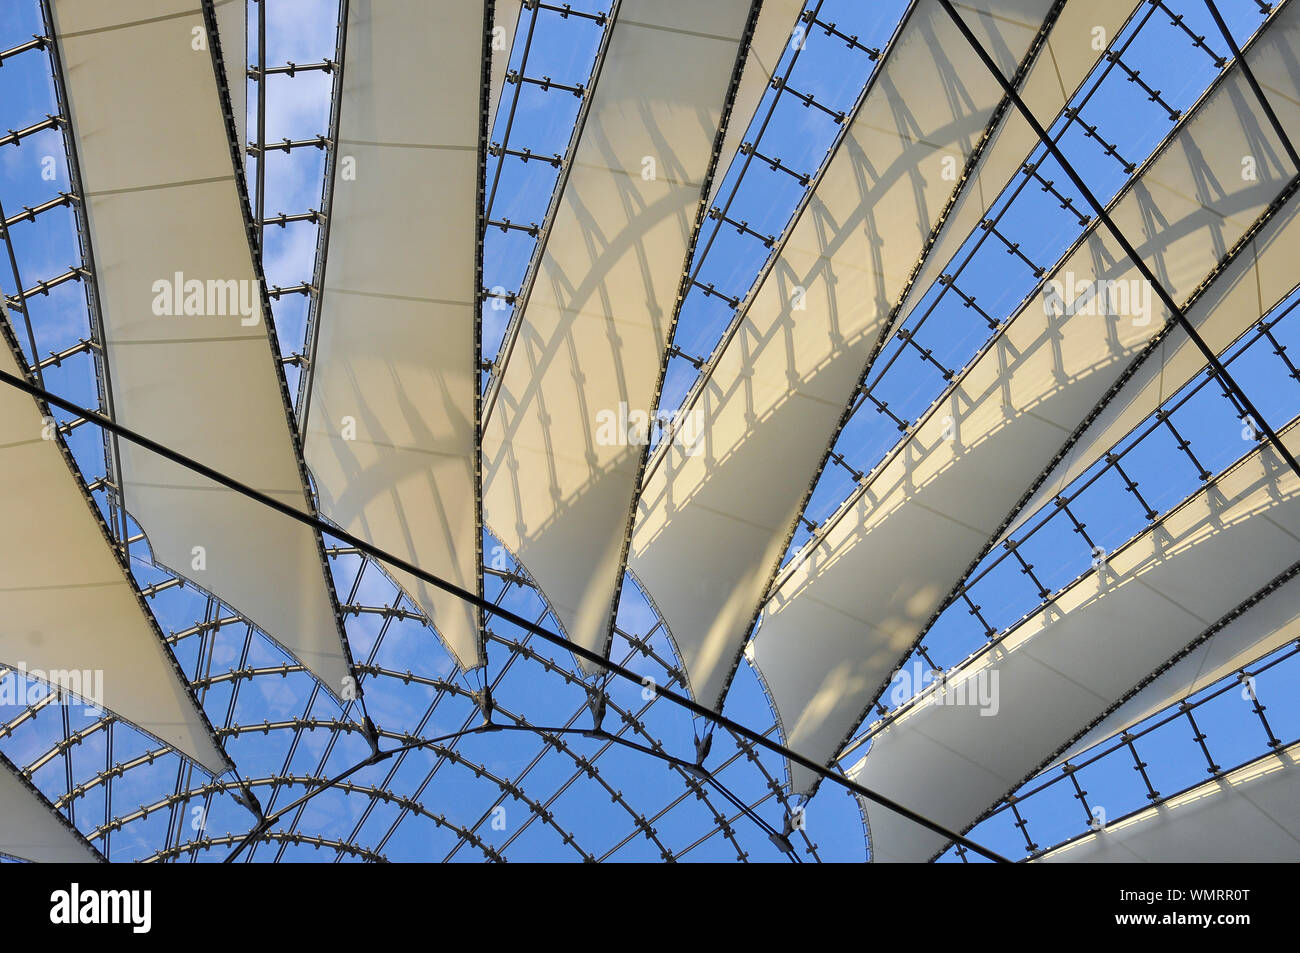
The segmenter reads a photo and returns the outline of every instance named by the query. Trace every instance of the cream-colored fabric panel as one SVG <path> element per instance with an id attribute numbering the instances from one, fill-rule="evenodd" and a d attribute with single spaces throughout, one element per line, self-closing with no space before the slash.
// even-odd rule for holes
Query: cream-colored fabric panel
<path id="1" fill-rule="evenodd" d="M 1040 863 L 1294 863 L 1300 860 L 1300 746 L 1291 746 L 1202 784 L 1158 806 L 1152 807 L 1044 855 Z"/>
<path id="2" fill-rule="evenodd" d="M 929 688 L 917 703 L 877 733 L 854 775 L 860 783 L 950 828 L 961 831 L 1125 692 L 1268 583 L 1282 567 L 1300 560 L 1300 480 L 1269 447 L 1255 452 L 1113 556 L 1102 571 L 1090 573 L 1062 593 L 1048 609 L 1030 616 L 997 645 L 981 653 L 949 677 L 945 689 Z M 943 847 L 943 839 L 890 812 L 867 804 L 874 860 L 923 861 Z M 1300 432 L 1295 427 L 1283 436 L 1290 449 L 1300 448 Z"/>
<path id="3" fill-rule="evenodd" d="M 0 853 L 28 861 L 46 863 L 95 863 L 104 860 L 31 784 L 23 779 L 9 759 L 0 754 Z"/>
<path id="4" fill-rule="evenodd" d="M 192 48 L 204 18 L 193 2 L 55 0 L 52 7 L 66 74 L 72 125 L 80 157 L 117 421 L 250 486 L 306 511 L 307 498 L 285 409 L 285 393 L 261 309 L 259 291 L 209 50 Z M 316 535 L 312 530 L 124 441 L 120 443 L 126 505 L 147 536 L 156 560 L 214 594 L 245 615 L 338 693 L 349 670 Z M 183 314 L 186 284 L 201 283 L 193 306 L 203 314 Z"/>
<path id="5" fill-rule="evenodd" d="M 1071 759 L 1227 676 L 1300 638 L 1300 579 L 1292 579 L 1182 659 L 1107 717 L 1054 761 L 1055 765 Z"/>
<path id="6" fill-rule="evenodd" d="M 1266 45 L 1261 41 L 1259 52 L 1252 48 L 1247 55 L 1253 72 L 1280 123 L 1293 141 L 1300 130 L 1300 99 L 1295 94 L 1300 66 L 1288 53 L 1295 50 L 1300 43 L 1300 15 L 1289 3 L 1279 6 L 1275 5 L 1269 21 L 1262 29 L 1269 38 Z"/>
<path id="7" fill-rule="evenodd" d="M 1297 204 L 1292 198 L 1254 238 L 1217 281 L 1215 285 L 1186 315 L 1213 352 L 1219 353 L 1259 318 L 1267 313 L 1296 287 L 1295 248 L 1300 238 Z M 1202 354 L 1181 329 L 1175 329 L 1098 416 L 1022 511 L 1004 537 L 1058 494 L 1167 399 L 1206 367 Z M 1263 35 L 1246 56 L 1292 142 L 1300 141 L 1300 108 L 1295 104 L 1300 86 L 1300 69 L 1291 52 L 1300 45 L 1300 10 L 1288 4 L 1276 14 Z M 1225 127 L 1224 140 L 1237 150 L 1238 171 L 1222 184 L 1236 187 L 1244 172 L 1255 171 L 1266 194 L 1295 171 L 1281 151 L 1248 86 L 1239 79 L 1231 94 L 1256 126 Z M 1238 137 L 1250 130 L 1251 146 L 1244 145 Z M 1264 136 L 1255 136 L 1255 128 L 1268 129 Z"/>
<path id="8" fill-rule="evenodd" d="M 222 55 L 236 129 L 236 141 L 241 159 L 245 155 L 248 81 L 247 38 L 247 0 L 215 0 L 214 7 Z"/>
<path id="9" fill-rule="evenodd" d="M 795 27 L 800 24 L 799 16 L 804 5 L 803 0 L 761 0 L 761 6 L 746 57 L 727 129 L 724 134 L 717 172 L 709 194 L 708 203 L 712 206 L 730 164 L 737 156 L 739 147 L 746 139 L 746 131 L 769 86 L 770 81 L 786 49 L 793 41 Z"/>
<path id="10" fill-rule="evenodd" d="M 522 12 L 520 0 L 495 0 L 493 12 L 493 39 L 491 53 L 489 107 L 487 117 L 489 136 L 503 94 L 505 78 Z"/>
<path id="11" fill-rule="evenodd" d="M 722 112 L 750 9 L 748 0 L 704 4 L 691 0 L 630 0 L 621 5 L 573 163 L 494 403 L 489 409 L 483 438 L 485 521 L 539 583 L 569 638 L 591 650 L 604 650 L 643 447 L 623 421 L 654 409 L 658 376 Z"/>
<path id="12" fill-rule="evenodd" d="M 916 428 L 911 436 L 831 520 L 823 536 L 786 568 L 768 604 L 754 650 L 793 748 L 812 758 L 829 760 L 940 605 L 1024 491 L 1164 321 L 1164 309 L 1110 234 L 1094 224 L 1086 238 L 1050 276 L 1075 314 L 1033 297 Z M 1284 186 L 1284 174 L 1275 167 L 1261 168 L 1259 181 L 1243 182 L 1238 172 L 1245 135 L 1261 135 L 1249 113 L 1240 114 L 1242 81 L 1234 73 L 1177 134 L 1173 142 L 1112 206 L 1111 216 L 1178 302 L 1186 299 Z M 1115 295 L 1114 315 L 1096 314 L 1080 300 L 1081 290 L 1112 279 L 1130 291 L 1128 307 Z M 816 783 L 813 774 L 794 767 L 798 788 Z"/>
<path id="13" fill-rule="evenodd" d="M 954 189 L 941 175 L 945 158 L 955 155 L 960 163 L 976 147 L 1002 92 L 938 4 L 920 3 L 877 68 L 877 75 L 836 155 L 828 162 L 822 177 L 704 383 L 687 404 L 686 413 L 698 415 L 703 440 L 692 447 L 671 445 L 652 462 L 639 504 L 630 565 L 660 607 L 687 670 L 696 699 L 717 706 L 806 491 L 891 309 L 896 305 L 924 243 Z M 962 8 L 963 16 L 1007 71 L 1016 69 L 1051 4 L 1039 0 L 1013 0 Z M 915 96 L 938 82 L 961 88 L 961 96 Z"/>
<path id="14" fill-rule="evenodd" d="M 431 3 L 423 0 L 351 3 L 340 119 L 340 172 L 336 177 L 304 453 L 316 481 L 322 513 L 353 534 L 470 591 L 479 592 L 475 462 L 476 456 L 475 249 L 477 240 L 479 111 L 482 71 L 483 4 L 477 2 Z M 481 664 L 476 608 L 408 574 L 386 567 L 432 621 L 462 667 Z"/>
<path id="15" fill-rule="evenodd" d="M 1293 289 L 1298 277 L 1294 265 L 1296 243 L 1300 241 L 1300 203 L 1293 198 L 1278 211 L 1185 314 L 1214 353 L 1221 353 L 1256 321 L 1273 310 Z M 1092 464 L 1147 419 L 1162 404 L 1206 368 L 1202 354 L 1181 329 L 1174 329 L 1106 406 L 998 540 L 1011 535 L 1086 471 Z"/>
<path id="16" fill-rule="evenodd" d="M 46 421 L 31 396 L 0 384 L 0 620 L 0 664 L 51 676 L 41 681 L 57 681 L 61 672 L 101 672 L 64 683 L 69 688 L 102 683 L 102 698 L 91 699 L 218 774 L 229 766 L 159 632 L 106 536 L 106 530 L 57 443 L 44 437 Z M 21 376 L 5 327 L 0 338 L 0 369 Z"/>
<path id="17" fill-rule="evenodd" d="M 1093 48 L 1094 28 L 1102 29 L 1109 45 L 1135 8 L 1134 0 L 1096 0 L 1067 3 L 1047 36 L 1045 45 L 1034 61 L 1020 89 L 1021 98 L 1044 126 L 1051 128 L 1053 118 L 1059 115 L 1103 53 Z M 1018 172 L 1040 141 L 1017 109 L 1008 107 L 957 200 L 899 312 L 900 321 L 948 268 L 952 259 L 1008 184 L 1018 177 Z"/>

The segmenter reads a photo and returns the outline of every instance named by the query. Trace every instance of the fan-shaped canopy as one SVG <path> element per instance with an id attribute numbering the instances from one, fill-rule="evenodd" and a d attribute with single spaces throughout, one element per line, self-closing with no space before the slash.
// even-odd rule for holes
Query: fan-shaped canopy
<path id="1" fill-rule="evenodd" d="M 1300 527 L 1294 194 L 1300 182 L 1300 10 L 1294 3 L 1216 5 L 1208 0 L 583 0 L 566 4 L 512 0 L 24 0 L 0 10 L 0 238 L 0 854 L 19 860 L 1006 860 L 1297 860 L 1296 750 L 1300 735 Z"/>

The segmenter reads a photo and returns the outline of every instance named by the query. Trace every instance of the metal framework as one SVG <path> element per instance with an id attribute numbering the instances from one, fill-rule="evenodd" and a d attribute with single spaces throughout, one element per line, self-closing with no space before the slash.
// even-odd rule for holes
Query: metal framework
<path id="1" fill-rule="evenodd" d="M 1180 754 L 1191 755 L 1173 776 L 1180 778 L 1204 774 L 1217 779 L 1246 766 L 1275 759 L 1300 738 L 1279 739 L 1260 695 L 1271 694 L 1258 686 L 1261 679 L 1269 679 L 1275 693 L 1280 682 L 1294 678 L 1299 641 L 1237 671 L 1080 756 L 1072 758 L 1030 780 L 983 815 L 972 830 L 989 829 L 1014 817 L 1011 825 L 1021 836 L 1026 860 L 1036 859 L 1153 807 L 1167 803 L 1200 786 L 1201 778 L 1169 792 L 1158 791 L 1150 764 L 1138 749 L 1139 742 L 1151 751 L 1157 739 L 1165 739 L 1176 728 L 1190 728 L 1190 735 L 1180 735 Z M 1051 843 L 1037 843 L 1030 829 L 1038 814 L 1037 807 L 1063 792 L 1083 810 L 1082 829 Z M 1247 741 L 1211 736 L 1211 719 L 1204 716 L 1216 705 L 1238 702 L 1253 716 L 1255 731 Z M 1120 765 L 1133 770 L 1141 781 L 1137 799 L 1108 769 Z M 971 862 L 970 852 L 958 845 L 938 858 Z M 1215 741 L 1215 750 L 1242 759 L 1226 766 L 1210 748 Z M 1077 820 L 1066 822 L 1069 828 L 1077 828 Z M 1054 828 L 1061 824 L 1059 817 L 1053 816 Z M 1158 766 L 1166 774 L 1168 762 Z"/>
<path id="2" fill-rule="evenodd" d="M 992 264 L 987 248 L 998 248 L 1025 264 L 1018 276 L 1026 291 L 1020 304 L 1003 313 L 1013 315 L 1039 295 L 1048 270 L 1026 258 L 1020 242 L 1011 242 L 997 230 L 998 222 L 1009 213 L 1051 215 L 1046 209 L 1055 204 L 1060 225 L 1058 233 L 1073 236 L 1070 244 L 1060 246 L 1062 263 L 1088 238 L 1085 229 L 1096 218 L 1103 226 L 1110 220 L 1106 209 L 1081 179 L 1076 184 L 1079 197 L 1071 198 L 1040 174 L 1045 162 L 1053 162 L 1068 176 L 1074 170 L 1057 145 L 1082 123 L 1083 109 L 1108 83 L 1133 82 L 1122 61 L 1141 37 L 1147 44 L 1163 44 L 1165 34 L 1149 35 L 1155 28 L 1185 33 L 1185 24 L 1163 4 L 1142 4 L 1100 58 L 1099 68 L 1080 88 L 1047 132 L 1034 118 L 1040 143 L 1003 194 L 990 204 L 990 213 L 967 241 L 952 268 L 919 303 L 882 356 L 883 368 L 869 366 L 804 510 L 802 530 L 797 528 L 783 560 L 782 575 L 792 572 L 839 518 L 866 492 L 874 475 L 895 455 L 906 452 L 908 440 L 926 416 L 935 413 L 960 381 L 956 368 L 966 368 L 996 340 L 1007 321 L 995 319 L 957 285 L 966 268 Z M 928 671 L 945 671 L 944 657 L 932 658 L 926 652 L 925 639 L 939 618 L 967 612 L 979 623 L 981 637 L 952 652 L 951 666 L 996 632 L 981 614 L 977 592 L 973 602 L 966 590 L 1001 562 L 1011 560 L 1019 563 L 1020 575 L 1034 583 L 1038 600 L 1050 601 L 1053 592 L 1034 580 L 1033 567 L 1020 558 L 1016 540 L 1006 540 L 1001 555 L 988 555 L 1025 504 L 1119 389 L 1179 326 L 1191 331 L 1194 341 L 1201 341 L 1183 315 L 1239 255 L 1250 248 L 1251 239 L 1294 194 L 1297 183 L 1293 179 L 1245 236 L 1225 254 L 1214 274 L 1182 305 L 1170 310 L 1175 317 L 1161 330 L 1091 412 L 1005 519 L 956 585 L 924 626 L 900 669 L 919 663 Z M 1119 163 L 1126 177 L 1115 185 L 1116 201 L 1133 187 L 1141 173 L 1168 146 L 1186 118 L 1188 110 L 1173 110 L 1155 97 L 1149 97 L 1173 125 L 1163 139 L 1151 144 L 1151 156 L 1143 164 Z M 857 734 L 874 707 L 883 716 L 888 710 L 879 704 L 893 677 L 877 687 L 872 702 L 843 740 L 838 762 L 845 764 L 879 727 Z M 939 334 L 965 335 L 950 367 L 939 364 L 918 336 L 930 320 L 943 322 L 930 338 L 938 348 Z M 1190 43 L 1214 67 L 1201 98 L 1208 97 L 1232 63 L 1244 62 L 1234 44 L 1232 59 L 1218 56 L 1203 36 L 1191 35 Z M 894 385 L 915 387 L 909 402 L 923 410 L 910 422 L 895 415 L 884 394 Z M 1262 418 L 1235 383 L 1224 385 L 1224 396 L 1243 425 Z M 917 361 L 938 368 L 934 385 L 916 385 Z M 1290 462 L 1290 453 L 1278 443 L 1271 427 L 1255 429 Z M 1215 354 L 1206 381 L 1217 379 L 1228 372 Z M 1012 80 L 1000 77 L 1012 105 L 1022 106 Z M 984 321 L 988 334 L 970 331 L 971 317 Z M 1093 558 L 1092 542 L 1079 551 L 1085 565 Z M 1108 460 L 1094 480 L 1121 464 Z M 825 515 L 819 523 L 808 516 L 812 506 Z M 1158 296 L 1162 287 L 1153 274 L 1147 279 Z M 1082 214 L 1075 203 L 1090 204 L 1094 215 Z M 1208 480 L 1210 474 L 1196 461 L 1197 477 Z M 1084 141 L 1096 141 L 1096 126 L 1083 135 Z M 1184 455 L 1189 453 L 1182 436 L 1174 434 Z M 1162 430 L 1172 428 L 1172 423 L 1157 421 Z M 1075 533 L 1085 540 L 1088 533 L 1076 528 Z M 1016 586 L 998 579 L 999 588 Z M 1278 6 L 1260 15 L 1277 15 Z M 950 291 L 960 299 L 955 305 L 948 296 Z M 1166 29 L 1159 12 L 1170 18 Z M 1167 308 L 1173 301 L 1163 292 Z M 1235 451 L 1223 463 L 1236 459 Z"/>
<path id="3" fill-rule="evenodd" d="M 0 705 L 0 750 L 104 858 L 157 862 L 256 861 L 327 857 L 336 861 L 511 859 L 787 860 L 861 859 L 866 838 L 859 798 L 890 808 L 956 844 L 939 858 L 1004 860 L 1022 849 L 1031 859 L 1086 833 L 1095 799 L 1080 784 L 1081 772 L 1105 759 L 1132 758 L 1154 804 L 1166 800 L 1143 770 L 1155 755 L 1136 746 L 1165 726 L 1186 721 L 1212 776 L 1224 771 L 1208 747 L 1210 703 L 1266 672 L 1295 674 L 1295 645 L 1063 766 L 1029 778 L 965 831 L 953 831 L 850 780 L 846 769 L 873 735 L 908 707 L 875 705 L 882 719 L 855 736 L 829 766 L 789 750 L 759 675 L 737 659 L 727 703 L 716 712 L 691 700 L 673 642 L 648 593 L 622 582 L 606 653 L 589 653 L 560 636 L 545 596 L 487 532 L 480 533 L 480 591 L 467 591 L 116 423 L 90 233 L 49 0 L 42 0 L 38 36 L 0 36 L 0 68 L 53 76 L 53 103 L 8 103 L 0 149 L 52 152 L 63 179 L 29 204 L 0 208 L 0 284 L 33 381 L 0 372 L 0 383 L 48 402 L 68 449 L 196 697 L 237 769 L 215 779 L 110 712 L 82 710 L 5 667 L 0 682 L 41 696 L 16 708 Z M 1069 580 L 1037 576 L 1029 541 L 1065 525 L 1086 558 L 1100 541 L 1076 502 L 1113 477 L 1150 522 L 1241 456 L 1208 453 L 1180 427 L 1215 381 L 1232 411 L 1300 473 L 1300 467 L 1230 370 L 1266 353 L 1298 384 L 1300 372 L 1285 350 L 1296 300 L 1261 318 L 1224 353 L 1208 347 L 1123 234 L 1065 149 L 1077 135 L 1131 182 L 1160 143 L 1131 143 L 1084 112 L 1106 82 L 1129 84 L 1177 129 L 1191 103 L 1164 93 L 1128 52 L 1164 19 L 1214 74 L 1238 63 L 1300 174 L 1300 159 L 1216 7 L 1205 0 L 1222 37 L 1196 35 L 1179 13 L 1199 0 L 1143 0 L 1062 113 L 1044 128 L 1019 99 L 1017 77 L 1002 76 L 947 0 L 939 0 L 1002 85 L 1007 97 L 983 137 L 1012 109 L 1019 110 L 1041 141 L 943 276 L 878 342 L 792 526 L 783 565 L 817 541 L 826 524 L 1006 319 L 965 277 L 993 250 L 1015 267 L 1029 297 L 1047 272 L 1044 249 L 1015 231 L 1013 203 L 1035 195 L 1072 223 L 1071 244 L 1094 219 L 1118 240 L 1158 294 L 1210 367 L 1000 551 L 980 555 L 918 638 L 913 658 L 942 673 L 1003 635 L 1016 616 L 1041 609 Z M 715 155 L 716 196 L 701 202 L 656 390 L 656 415 L 670 414 L 703 385 L 802 206 L 806 203 L 913 4 L 878 22 L 835 0 L 808 0 L 755 116 L 730 117 L 749 131 L 734 155 Z M 519 25 L 497 116 L 489 116 L 490 77 L 485 56 L 478 192 L 479 438 L 515 338 L 620 5 L 496 0 L 519 8 Z M 239 90 L 223 90 L 230 145 L 241 167 L 242 208 L 268 319 L 280 310 L 279 375 L 300 458 L 311 392 L 338 156 L 336 150 L 347 47 L 348 0 L 337 2 L 331 47 L 305 63 L 276 58 L 275 0 L 248 0 L 254 127 L 247 143 L 237 143 L 230 99 Z M 337 614 L 349 637 L 357 694 L 340 702 L 217 595 L 152 564 L 142 533 L 122 505 L 117 445 L 129 440 L 320 532 L 322 563 L 337 589 Z M 379 567 L 381 559 L 479 607 L 487 665 L 460 672 L 419 610 Z M 296 139 L 266 127 L 284 86 L 329 77 L 328 128 Z M 1167 436 L 1196 478 L 1180 497 L 1153 500 L 1129 460 Z M 544 215 L 513 221 L 499 210 L 516 164 L 555 172 Z M 1067 786 L 1083 808 L 1085 830 L 1046 846 L 1031 835 L 1035 805 Z M 324 161 L 318 200 L 276 196 L 266 162 Z M 35 232 L 61 222 L 77 240 L 66 270 L 34 280 Z M 530 141 L 519 103 L 526 90 L 555 102 L 568 145 Z M 564 75 L 548 66 L 541 38 L 579 30 L 595 56 Z M 857 64 L 847 96 L 823 93 L 809 64 L 835 47 Z M 982 339 L 955 352 L 926 336 L 947 308 L 975 317 Z M 1009 569 L 1029 584 L 1005 619 L 984 611 L 981 585 Z M 317 229 L 311 276 L 273 274 L 279 252 L 301 228 Z M 944 612 L 969 615 L 971 639 L 934 649 L 928 636 Z M 796 763 L 831 782 L 802 804 L 790 791 L 789 766 Z M 916 371 L 905 355 L 937 376 L 921 397 L 895 398 L 889 388 Z M 530 240 L 520 282 L 497 282 L 513 266 L 497 241 Z M 785 152 L 803 117 L 826 124 L 803 155 Z M 203 2 L 204 24 L 219 79 L 223 76 L 214 4 Z M 512 311 L 497 340 L 481 320 L 498 302 Z M 1253 710 L 1273 751 L 1282 746 L 1258 699 Z M 69 333 L 54 318 L 64 308 L 85 319 Z M 888 436 L 865 437 L 858 423 L 870 417 Z M 492 6 L 488 3 L 483 43 L 491 51 Z M 938 235 L 937 226 L 912 274 L 915 279 Z M 602 670 L 584 678 L 575 655 Z M 1001 836 L 1007 817 L 1023 845 Z M 1049 157 L 1071 184 L 1049 177 Z M 771 195 L 762 218 L 747 210 Z M 676 743 L 690 732 L 694 753 Z"/>

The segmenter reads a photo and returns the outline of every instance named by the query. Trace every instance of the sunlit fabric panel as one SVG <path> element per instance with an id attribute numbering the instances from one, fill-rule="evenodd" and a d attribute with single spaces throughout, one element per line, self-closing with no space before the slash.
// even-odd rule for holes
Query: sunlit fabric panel
<path id="1" fill-rule="evenodd" d="M 1271 448 L 1264 445 L 1060 594 L 1047 609 L 1036 612 L 994 645 L 926 691 L 895 720 L 878 731 L 854 775 L 859 782 L 954 830 L 965 830 L 986 809 L 1021 782 L 1142 679 L 1263 588 L 1282 570 L 1300 560 L 1300 480 Z M 943 848 L 943 838 L 875 805 L 867 804 L 873 859 L 880 861 L 923 861 Z M 1294 426 L 1282 437 L 1293 452 L 1300 444 Z"/>
<path id="2" fill-rule="evenodd" d="M 1260 317 L 1268 313 L 1293 290 L 1300 279 L 1295 267 L 1297 243 L 1300 239 L 1299 211 L 1294 197 L 1252 240 L 1249 248 L 1231 264 L 1204 300 L 1187 314 L 1209 347 L 1218 354 Z M 1158 405 L 1206 367 L 1203 355 L 1184 333 L 1175 329 L 1102 411 L 1022 511 L 1021 518 L 1030 516 L 1089 467 L 1095 460 L 1154 411 Z M 1258 43 L 1245 53 L 1253 71 L 1292 142 L 1300 142 L 1300 107 L 1296 103 L 1300 72 L 1292 51 L 1300 47 L 1300 12 L 1288 5 L 1277 12 Z M 1269 140 L 1267 148 L 1253 142 L 1239 145 L 1236 182 L 1246 175 L 1259 175 L 1261 167 L 1276 169 L 1285 176 L 1300 173 Z M 1242 83 L 1234 92 L 1257 123 L 1266 124 L 1249 89 Z"/>
<path id="3" fill-rule="evenodd" d="M 304 451 L 316 483 L 322 514 L 374 545 L 473 592 L 478 592 L 478 509 L 476 501 L 476 259 L 481 92 L 485 4 L 390 0 L 350 4 L 333 200 Z M 426 614 L 463 667 L 481 663 L 476 608 L 406 573 L 393 574 Z"/>
<path id="4" fill-rule="evenodd" d="M 550 234 L 523 309 L 518 335 L 504 361 L 499 389 L 489 396 L 483 450 L 485 519 L 495 534 L 519 559 L 547 595 L 568 638 L 591 650 L 604 651 L 610 630 L 612 601 L 621 575 L 623 553 L 665 350 L 724 108 L 751 11 L 750 0 L 699 3 L 694 0 L 633 0 L 621 4 Z"/>
<path id="5" fill-rule="evenodd" d="M 1288 296 L 1300 277 L 1295 268 L 1295 250 L 1300 239 L 1300 204 L 1293 196 L 1259 231 L 1242 252 L 1186 314 L 1209 347 L 1218 354 Z M 1206 367 L 1202 353 L 1184 332 L 1174 328 L 1097 416 L 1004 533 L 1007 537 L 1057 496 L 1101 457 Z"/>
<path id="6" fill-rule="evenodd" d="M 1292 579 L 1262 600 L 1245 614 L 1231 622 L 1165 671 L 1086 733 L 1053 763 L 1064 762 L 1177 703 L 1286 645 L 1300 639 L 1300 579 Z"/>
<path id="7" fill-rule="evenodd" d="M 487 119 L 489 129 L 491 129 L 502 95 L 514 41 L 522 10 L 520 0 L 493 0 L 493 16 L 490 71 L 490 86 Z M 478 6 L 470 2 L 469 7 Z"/>
<path id="8" fill-rule="evenodd" d="M 1066 2 L 1018 90 L 1023 101 L 1044 126 L 1050 127 L 1054 117 L 1059 115 L 1137 6 L 1133 0 L 1098 0 L 1094 2 Z M 1014 106 L 1008 107 L 963 187 L 910 291 L 900 314 L 900 320 L 950 266 L 953 257 L 980 224 L 1002 191 L 1016 178 L 1019 169 L 1030 157 L 1038 143 L 1036 134 Z M 1099 41 L 1104 49 L 1095 48 Z"/>
<path id="9" fill-rule="evenodd" d="M 1211 863 L 1215 862 L 1294 863 L 1300 860 L 1300 746 L 1291 746 L 1202 784 L 1158 806 L 1151 807 L 1047 853 L 1039 862 L 1054 863 Z"/>
<path id="10" fill-rule="evenodd" d="M 738 157 L 738 148 L 747 138 L 747 129 L 757 110 L 786 49 L 795 43 L 795 29 L 803 25 L 799 18 L 804 5 L 803 0 L 761 0 L 761 5 L 738 85 L 729 122 L 724 134 L 719 155 L 719 166 L 709 194 L 709 204 L 713 205 L 730 163 Z"/>
<path id="11" fill-rule="evenodd" d="M 55 682 L 127 720 L 218 774 L 229 766 L 162 637 L 115 550 L 104 525 L 54 434 L 56 423 L 28 394 L 0 385 L 0 582 L 0 663 L 48 684 Z M 0 370 L 21 377 L 8 324 L 0 332 Z"/>
<path id="12" fill-rule="evenodd" d="M 56 0 L 51 4 L 66 75 L 72 126 L 82 169 L 114 410 L 119 423 L 305 512 L 310 504 L 287 413 L 287 396 L 261 297 L 201 10 L 191 2 Z M 125 441 L 120 443 L 125 504 L 146 535 L 156 561 L 207 589 L 253 622 L 337 692 L 350 672 L 319 538 L 312 530 Z"/>
<path id="13" fill-rule="evenodd" d="M 0 854 L 28 861 L 43 863 L 72 863 L 76 864 L 102 862 L 102 858 L 67 820 L 61 816 L 35 786 L 21 776 L 16 766 L 0 753 Z"/>
<path id="14" fill-rule="evenodd" d="M 226 80 L 229 90 L 236 131 L 235 141 L 239 144 L 241 159 L 245 149 L 247 109 L 247 71 L 248 67 L 247 46 L 247 0 L 214 0 L 214 9 Z"/>
<path id="15" fill-rule="evenodd" d="M 881 61 L 858 111 L 769 271 L 765 274 L 704 381 L 684 408 L 684 423 L 698 426 L 700 440 L 668 442 L 651 462 L 638 509 L 630 565 L 661 609 L 686 667 L 694 697 L 712 707 L 719 703 L 818 465 L 892 309 L 896 306 L 925 242 L 955 187 L 941 175 L 946 157 L 965 158 L 978 145 L 1002 92 L 938 3 L 918 4 Z M 1043 0 L 999 0 L 964 6 L 962 14 L 1005 71 L 1015 72 L 1051 6 Z M 962 89 L 960 97 L 914 95 L 939 83 Z"/>
<path id="16" fill-rule="evenodd" d="M 1112 236 L 1095 222 L 1084 238 L 1047 279 L 1062 299 L 1032 296 L 904 442 L 831 520 L 820 539 L 795 557 L 778 581 L 755 640 L 754 658 L 767 680 L 792 747 L 817 760 L 831 760 L 936 610 L 1038 474 L 1166 320 L 1166 312 Z M 1261 163 L 1258 180 L 1244 181 L 1239 173 L 1243 143 L 1263 141 L 1280 156 L 1276 138 L 1250 107 L 1254 101 L 1238 71 L 1224 80 L 1110 209 L 1111 216 L 1176 300 L 1186 301 L 1283 188 L 1291 173 L 1276 162 Z M 811 786 L 814 775 L 796 768 L 797 786 Z"/>

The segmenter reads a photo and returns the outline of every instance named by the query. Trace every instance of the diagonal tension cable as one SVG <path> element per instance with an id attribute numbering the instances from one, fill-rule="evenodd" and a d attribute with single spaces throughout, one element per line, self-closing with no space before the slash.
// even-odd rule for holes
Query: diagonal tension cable
<path id="1" fill-rule="evenodd" d="M 1007 858 L 793 750 L 724 715 L 659 685 L 655 680 L 646 685 L 641 675 L 447 580 L 383 550 L 314 515 L 303 512 L 233 478 L 134 431 L 101 414 L 52 393 L 27 380 L 0 369 L 0 382 L 92 423 L 113 434 L 315 530 L 328 534 L 372 557 L 404 571 L 539 638 L 642 687 L 688 711 L 740 735 L 755 744 L 829 780 L 848 791 L 888 809 L 938 835 L 963 846 L 995 862 L 1010 863 Z"/>
<path id="2" fill-rule="evenodd" d="M 952 5 L 951 0 L 939 0 L 945 11 L 990 73 L 1032 129 L 1041 143 L 1057 162 L 1093 209 L 1097 216 L 1202 355 L 1215 376 L 1240 402 L 1241 406 L 1252 422 L 1265 436 L 1276 451 L 1296 474 L 1300 476 L 1300 464 L 1204 340 L 1122 231 L 1115 224 L 1106 208 L 1087 185 L 1021 98 L 1018 93 Z M 1251 83 L 1267 115 L 1286 143 L 1286 136 L 1257 84 Z M 1238 55 L 1236 60 L 1249 78 L 1244 56 Z"/>

